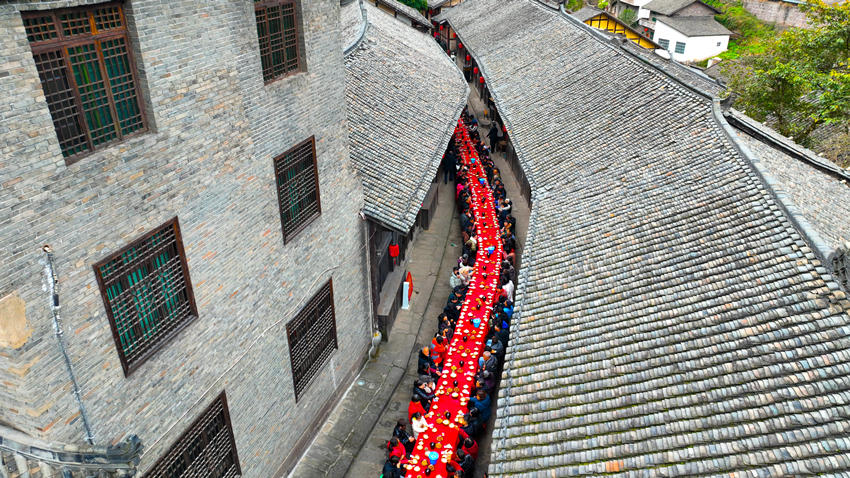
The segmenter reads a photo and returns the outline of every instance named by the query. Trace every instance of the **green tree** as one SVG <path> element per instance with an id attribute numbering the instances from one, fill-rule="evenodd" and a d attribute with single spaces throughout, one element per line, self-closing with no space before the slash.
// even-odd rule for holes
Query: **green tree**
<path id="1" fill-rule="evenodd" d="M 638 21 L 637 14 L 635 10 L 628 8 L 626 8 L 620 13 L 619 18 L 620 20 L 627 25 L 632 26 Z"/>
<path id="2" fill-rule="evenodd" d="M 762 54 L 751 53 L 742 57 L 739 65 L 728 71 L 731 77 L 730 86 L 738 104 L 751 116 L 761 121 L 769 120 L 779 132 L 803 144 L 808 143 L 810 134 L 821 124 L 834 123 L 847 123 L 850 118 L 850 1 L 828 5 L 819 0 L 811 0 L 803 6 L 812 28 L 807 29 L 791 28 L 769 42 Z"/>
<path id="3" fill-rule="evenodd" d="M 418 10 L 422 11 L 427 9 L 427 0 L 398 0 L 402 3 L 417 9 Z"/>

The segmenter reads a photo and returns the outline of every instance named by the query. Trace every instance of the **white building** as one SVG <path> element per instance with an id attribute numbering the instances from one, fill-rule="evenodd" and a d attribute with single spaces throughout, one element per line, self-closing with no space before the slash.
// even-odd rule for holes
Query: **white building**
<path id="1" fill-rule="evenodd" d="M 657 16 L 653 40 L 667 50 L 675 60 L 682 62 L 697 62 L 718 55 L 726 50 L 731 32 L 710 16 L 676 17 Z"/>

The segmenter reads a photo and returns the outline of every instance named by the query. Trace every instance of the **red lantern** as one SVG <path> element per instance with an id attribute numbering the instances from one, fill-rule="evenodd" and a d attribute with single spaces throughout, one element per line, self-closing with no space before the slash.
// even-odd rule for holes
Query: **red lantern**
<path id="1" fill-rule="evenodd" d="M 463 48 L 463 44 L 462 43 L 458 43 L 458 48 L 461 49 Z"/>
<path id="2" fill-rule="evenodd" d="M 399 246 L 396 244 L 391 244 L 389 247 L 389 254 L 391 258 L 397 258 L 399 255 Z"/>
<path id="3" fill-rule="evenodd" d="M 469 62 L 471 58 L 470 55 L 466 55 L 466 61 Z"/>
<path id="4" fill-rule="evenodd" d="M 443 25 L 440 25 L 439 28 L 440 31 L 444 30 L 443 29 Z"/>
<path id="5" fill-rule="evenodd" d="M 483 77 L 480 77 L 479 79 L 479 83 L 484 84 L 485 81 Z"/>
<path id="6" fill-rule="evenodd" d="M 456 33 L 454 32 L 452 32 L 452 38 L 456 38 Z"/>
<path id="7" fill-rule="evenodd" d="M 473 72 L 475 73 L 473 74 L 478 74 L 479 70 L 478 67 L 474 67 Z"/>

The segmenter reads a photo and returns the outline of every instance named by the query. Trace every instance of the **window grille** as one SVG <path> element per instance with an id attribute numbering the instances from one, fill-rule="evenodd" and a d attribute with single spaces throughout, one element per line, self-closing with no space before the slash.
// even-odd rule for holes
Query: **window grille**
<path id="1" fill-rule="evenodd" d="M 129 45 L 125 20 L 120 3 L 109 3 L 86 7 L 22 13 L 24 25 L 63 155 L 71 160 L 104 145 L 146 129 L 144 113 L 140 105 L 137 75 Z"/>
<path id="2" fill-rule="evenodd" d="M 301 64 L 298 38 L 299 34 L 296 4 L 294 0 L 254 0 L 261 60 L 264 81 L 268 83 L 280 77 L 299 71 Z"/>
<path id="3" fill-rule="evenodd" d="M 145 476 L 145 478 L 231 478 L 241 475 L 241 473 L 225 392 L 222 392 L 200 417 L 191 425 L 169 450 Z"/>
<path id="4" fill-rule="evenodd" d="M 680 54 L 684 54 L 685 50 L 686 44 L 682 42 L 676 42 L 675 47 L 675 53 Z"/>
<path id="5" fill-rule="evenodd" d="M 170 221 L 141 237 L 123 249 L 94 265 L 95 274 L 98 282 L 122 366 L 126 376 L 172 338 L 178 332 L 198 316 L 180 235 L 179 225 L 176 217 Z"/>
<path id="6" fill-rule="evenodd" d="M 274 159 L 274 166 L 284 242 L 288 241 L 321 214 L 320 200 L 314 136 Z"/>
<path id="7" fill-rule="evenodd" d="M 332 283 L 330 279 L 308 302 L 295 318 L 287 324 L 287 333 L 290 352 L 290 357 L 296 401 L 300 398 L 312 380 L 319 372 L 331 354 L 337 347 L 337 337 Z"/>
<path id="8" fill-rule="evenodd" d="M 659 39 L 658 43 L 659 43 L 660 46 L 666 50 L 669 50 L 669 40 L 665 39 Z"/>

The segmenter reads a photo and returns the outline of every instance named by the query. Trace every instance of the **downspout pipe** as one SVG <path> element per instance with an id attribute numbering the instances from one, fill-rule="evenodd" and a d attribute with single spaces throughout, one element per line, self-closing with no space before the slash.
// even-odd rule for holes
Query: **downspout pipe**
<path id="1" fill-rule="evenodd" d="M 67 371 L 73 388 L 72 393 L 78 405 L 83 424 L 85 431 L 85 439 L 90 445 L 94 445 L 94 438 L 86 409 L 82 401 L 80 390 L 73 368 L 70 358 L 67 352 L 61 323 L 57 276 L 55 272 L 55 266 L 54 255 L 52 249 L 48 244 L 42 247 L 45 254 L 44 263 L 45 285 L 44 290 L 48 293 L 52 315 L 52 322 L 55 335 L 66 366 Z"/>

